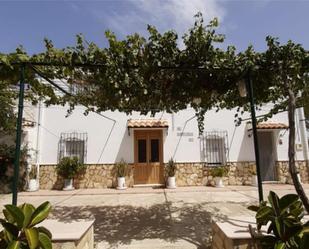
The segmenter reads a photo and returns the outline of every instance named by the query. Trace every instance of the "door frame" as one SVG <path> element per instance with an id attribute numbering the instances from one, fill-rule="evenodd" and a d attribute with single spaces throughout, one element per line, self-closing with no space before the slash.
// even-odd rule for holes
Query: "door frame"
<path id="1" fill-rule="evenodd" d="M 133 147 L 134 153 L 134 171 L 138 166 L 138 140 L 139 136 L 146 136 L 146 162 L 147 166 L 151 164 L 150 160 L 151 156 L 151 151 L 150 146 L 151 135 L 156 134 L 157 137 L 158 135 L 159 141 L 159 157 L 160 175 L 157 183 L 154 183 L 155 184 L 164 184 L 164 156 L 163 151 L 164 153 L 163 146 L 163 130 L 161 129 L 135 129 L 134 132 L 134 149 Z M 136 182 L 136 180 L 134 172 L 133 171 L 133 178 L 134 182 Z M 149 183 L 145 182 L 147 183 L 136 183 L 137 184 L 154 184 L 153 183 Z"/>
<path id="2" fill-rule="evenodd" d="M 278 162 L 277 145 L 277 141 L 276 137 L 280 134 L 276 134 L 276 132 L 277 130 L 268 129 L 270 130 L 258 130 L 258 136 L 259 138 L 259 134 L 263 133 L 269 135 L 272 142 L 272 152 L 274 164 L 273 167 L 273 177 L 274 177 L 273 181 L 278 181 L 278 173 L 276 165 L 277 160 Z M 260 164 L 262 163 L 261 160 L 262 145 L 260 138 L 258 141 L 259 150 Z"/>

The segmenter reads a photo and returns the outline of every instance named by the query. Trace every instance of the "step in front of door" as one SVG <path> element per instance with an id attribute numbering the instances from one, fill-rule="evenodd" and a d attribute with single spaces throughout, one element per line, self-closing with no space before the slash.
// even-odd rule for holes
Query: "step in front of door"
<path id="1" fill-rule="evenodd" d="M 152 188 L 150 187 L 155 188 L 161 188 L 165 186 L 164 184 L 135 184 L 134 183 L 133 188 Z"/>

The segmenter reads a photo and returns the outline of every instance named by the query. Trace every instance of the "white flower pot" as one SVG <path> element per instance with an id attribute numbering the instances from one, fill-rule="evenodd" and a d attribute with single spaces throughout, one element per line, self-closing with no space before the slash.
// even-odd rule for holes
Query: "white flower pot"
<path id="1" fill-rule="evenodd" d="M 280 183 L 284 184 L 288 183 L 287 177 L 285 176 L 280 176 Z"/>
<path id="2" fill-rule="evenodd" d="M 29 182 L 27 191 L 31 192 L 36 191 L 38 190 L 38 186 L 37 181 L 36 179 L 30 179 Z"/>
<path id="3" fill-rule="evenodd" d="M 215 179 L 216 187 L 220 188 L 224 187 L 224 186 L 223 182 L 222 177 L 216 177 Z"/>
<path id="4" fill-rule="evenodd" d="M 117 180 L 118 185 L 117 188 L 119 190 L 123 190 L 127 188 L 125 184 L 125 177 L 118 177 Z"/>
<path id="5" fill-rule="evenodd" d="M 176 180 L 175 176 L 171 177 L 168 177 L 167 182 L 167 188 L 171 189 L 175 189 L 176 187 Z"/>
<path id="6" fill-rule="evenodd" d="M 300 173 L 297 173 L 297 177 L 300 183 L 302 183 L 301 180 L 301 178 Z"/>
<path id="7" fill-rule="evenodd" d="M 65 179 L 64 182 L 64 186 L 63 190 L 67 191 L 70 190 L 74 190 L 73 183 L 73 179 Z"/>
<path id="8" fill-rule="evenodd" d="M 257 187 L 258 185 L 258 180 L 257 175 L 252 175 L 252 186 L 253 186 Z"/>

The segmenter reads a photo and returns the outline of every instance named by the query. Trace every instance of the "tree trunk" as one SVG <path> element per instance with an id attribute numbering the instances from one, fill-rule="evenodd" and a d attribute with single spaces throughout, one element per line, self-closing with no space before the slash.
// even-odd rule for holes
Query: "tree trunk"
<path id="1" fill-rule="evenodd" d="M 309 212 L 309 201 L 300 182 L 299 181 L 297 176 L 297 172 L 295 162 L 295 117 L 296 101 L 294 92 L 289 88 L 288 89 L 288 94 L 289 98 L 288 109 L 289 131 L 289 145 L 288 149 L 289 165 L 289 169 L 293 182 L 295 189 L 301 200 L 308 214 Z"/>

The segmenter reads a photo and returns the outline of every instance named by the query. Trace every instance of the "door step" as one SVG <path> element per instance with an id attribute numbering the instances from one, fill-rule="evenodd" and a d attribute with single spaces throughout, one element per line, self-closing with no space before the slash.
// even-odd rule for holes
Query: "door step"
<path id="1" fill-rule="evenodd" d="M 279 181 L 262 181 L 263 184 L 283 184 Z"/>
<path id="2" fill-rule="evenodd" d="M 135 184 L 134 183 L 133 188 L 161 188 L 165 186 L 164 184 Z"/>

